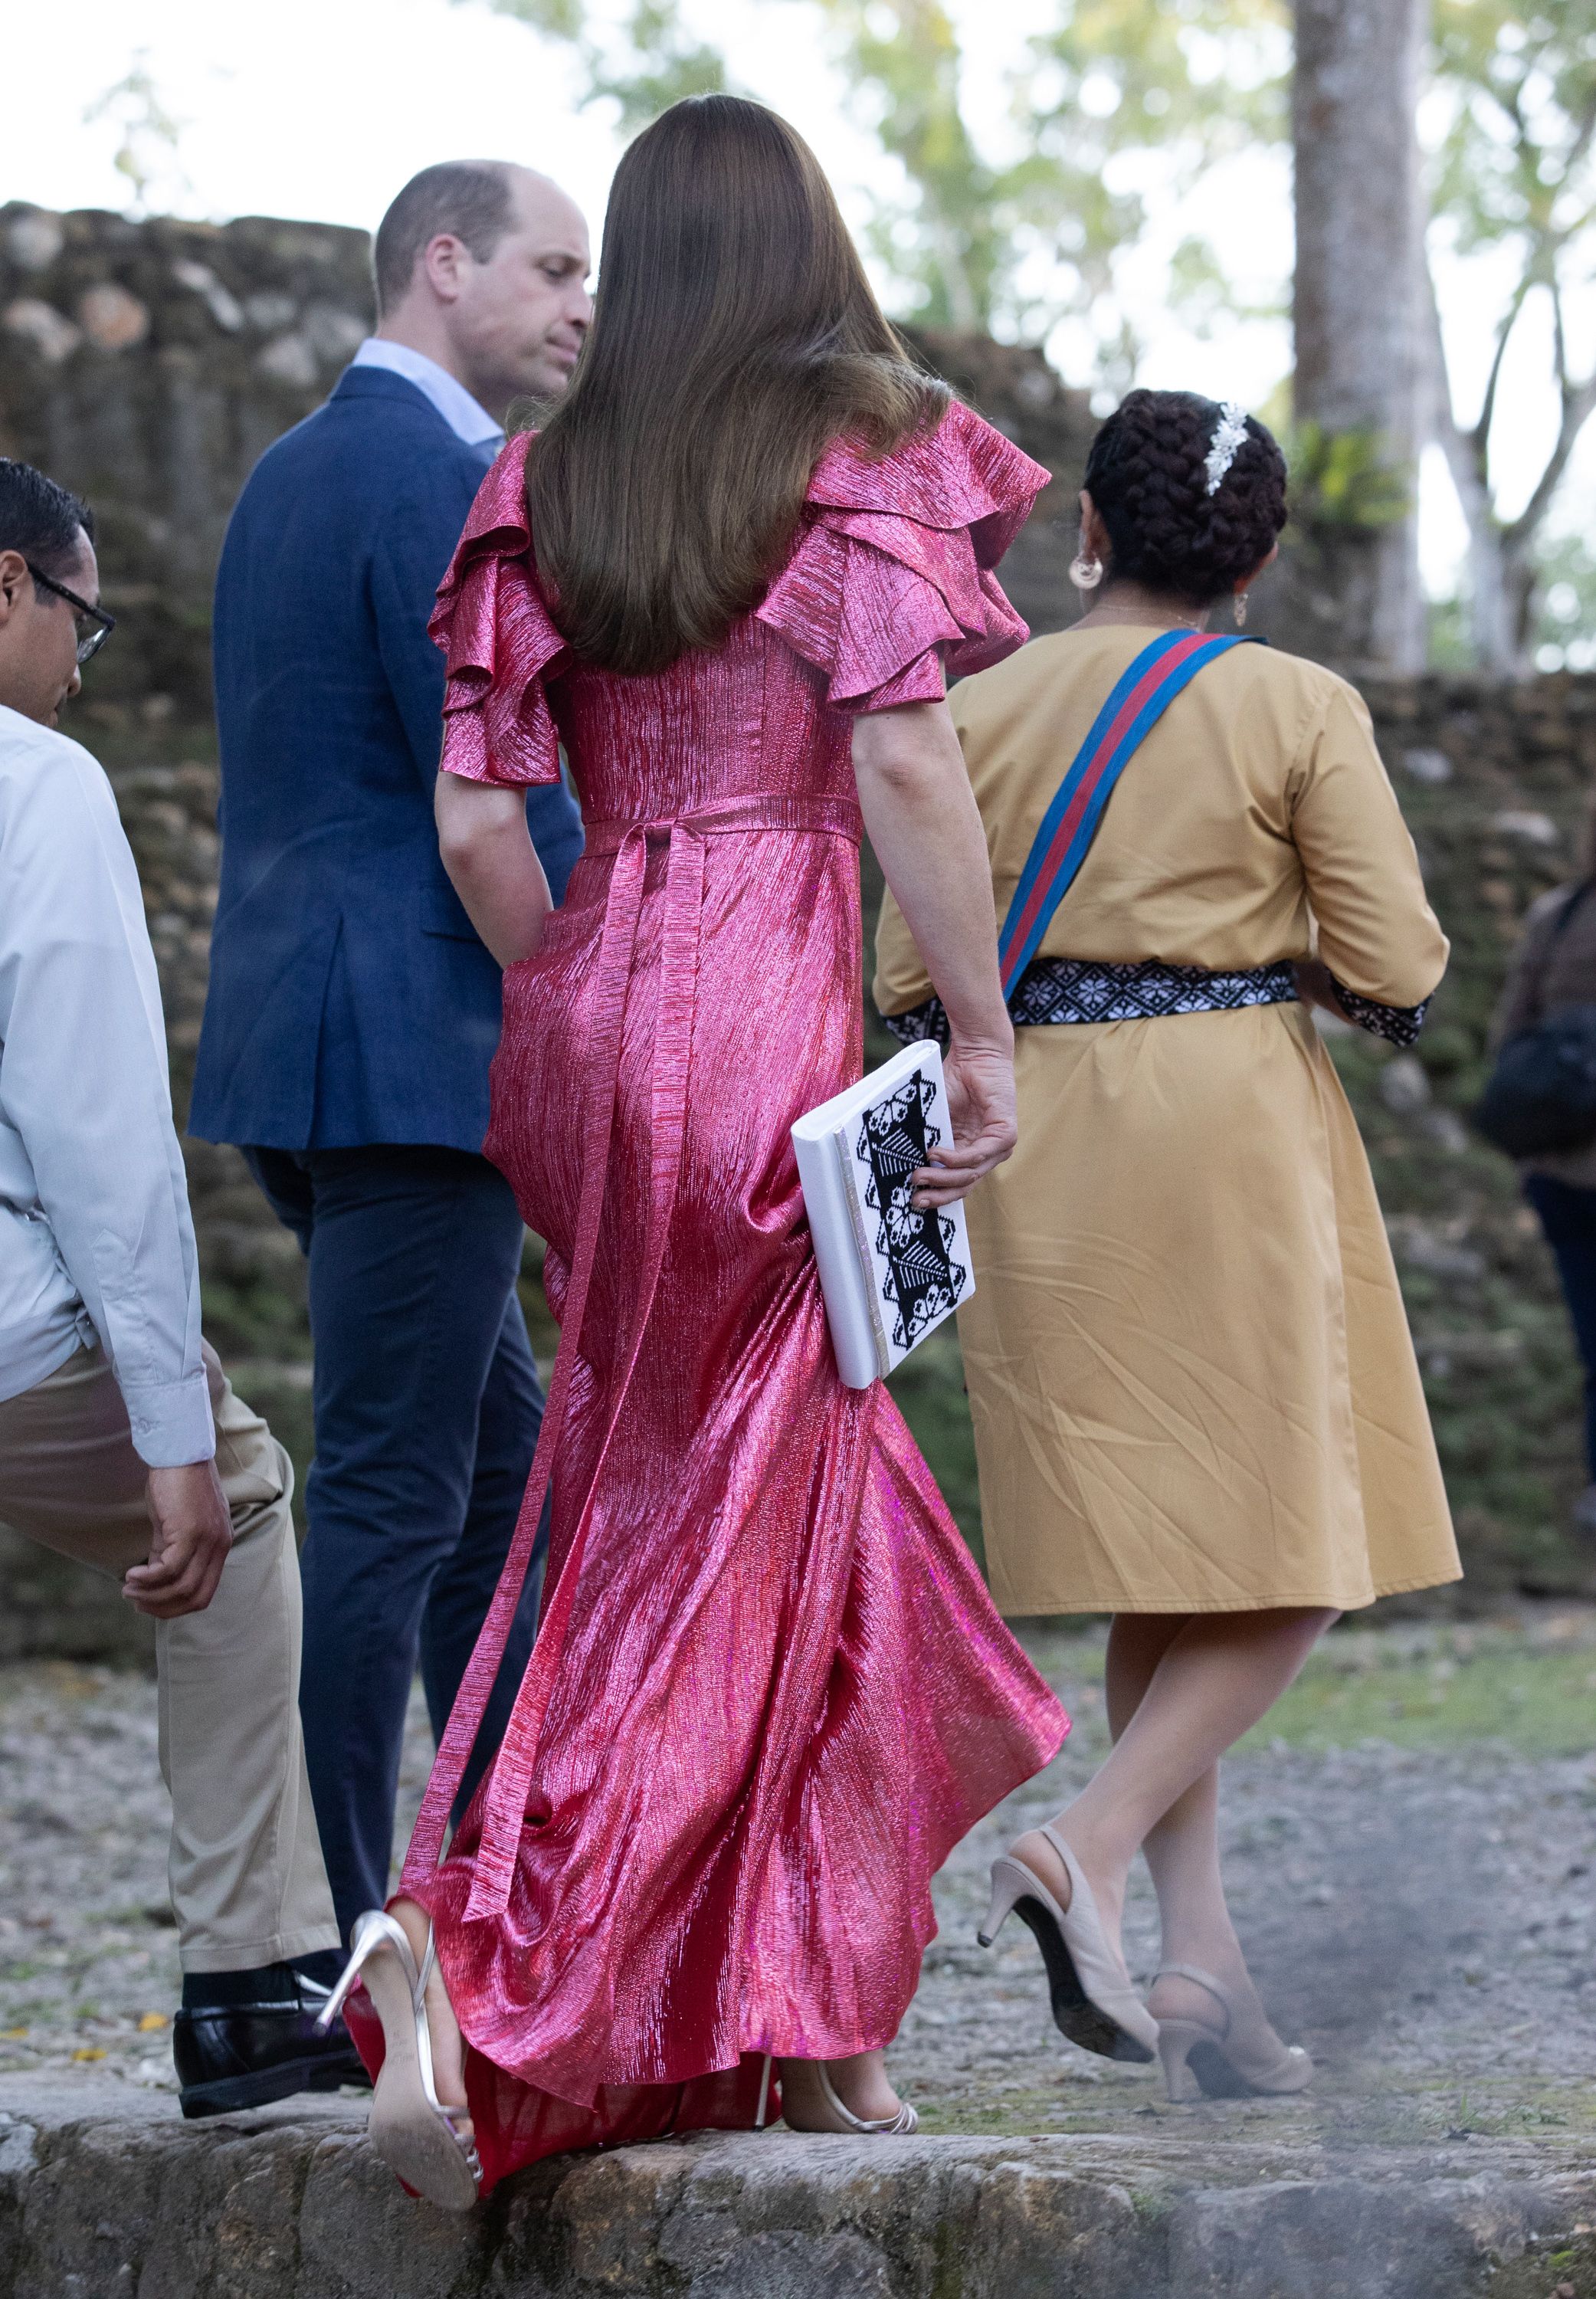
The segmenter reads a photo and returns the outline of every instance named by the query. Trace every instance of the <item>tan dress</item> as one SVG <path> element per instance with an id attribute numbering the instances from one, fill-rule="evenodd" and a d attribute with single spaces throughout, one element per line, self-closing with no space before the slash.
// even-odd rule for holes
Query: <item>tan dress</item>
<path id="1" fill-rule="evenodd" d="M 1417 1365 L 1368 1162 L 1344 1093 L 1307 1009 L 1294 1002 L 1118 1022 L 1021 1027 L 1018 1033 L 1019 1149 L 967 1201 L 978 1291 L 958 1317 L 977 1442 L 987 1556 L 996 1604 L 1011 1615 L 1104 1610 L 1160 1613 L 1368 1605 L 1376 1596 L 1455 1580 L 1460 1569 Z M 1241 970 L 1310 954 L 1314 917 L 1319 954 L 1342 985 L 1388 1007 L 1415 1008 L 1435 989 L 1448 953 L 1360 697 L 1323 668 L 1261 647 L 1244 647 L 1207 664 L 1131 759 L 1039 955 Z M 1152 633 L 1120 627 L 1047 636 L 955 689 L 951 701 L 988 839 L 1000 920 L 1043 814 L 1109 691 Z M 880 920 L 876 999 L 884 1014 L 902 1014 L 930 995 L 930 981 L 890 895 Z"/>

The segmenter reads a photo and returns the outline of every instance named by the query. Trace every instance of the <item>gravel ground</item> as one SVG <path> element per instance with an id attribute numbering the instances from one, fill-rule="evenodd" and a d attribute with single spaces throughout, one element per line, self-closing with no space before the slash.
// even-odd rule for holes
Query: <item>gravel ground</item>
<path id="1" fill-rule="evenodd" d="M 1226 1768 L 1224 1823 L 1232 1903 L 1259 1981 L 1284 2033 L 1310 2046 L 1320 2072 L 1302 2101 L 1168 2107 L 1154 2071 L 1101 2062 L 1063 2044 L 1049 2022 L 1035 1946 L 1015 1923 L 990 1953 L 974 1945 L 988 1861 L 1010 1837 L 1055 1810 L 1103 1754 L 1100 1638 L 1043 1634 L 1026 1640 L 1074 1714 L 1077 1729 L 1058 1763 L 972 1833 L 937 1883 L 941 1930 L 893 2057 L 894 2074 L 934 2131 L 1136 2129 L 1128 2118 L 1156 2116 L 1345 2138 L 1413 2140 L 1495 2133 L 1579 2139 L 1596 2135 L 1596 1616 L 1562 1612 L 1476 1631 L 1388 1628 L 1340 1635 L 1268 1727 L 1282 1736 L 1237 1753 Z M 136 1675 L 44 1663 L 0 1669 L 0 2071 L 81 2069 L 159 2088 L 171 2087 L 169 2021 L 178 1991 L 175 1941 L 164 1898 L 165 1798 L 158 1778 L 153 1684 Z M 1145 1879 L 1137 1877 L 1127 1926 L 1132 1969 L 1148 1978 L 1157 1964 L 1157 1918 Z M 418 1703 L 413 1712 L 403 1783 L 409 1819 L 430 1755 Z M 1495 1738 L 1477 1738 L 1478 1695 L 1488 1681 L 1502 1716 Z M 1527 1753 L 1550 1737 L 1575 1753 Z M 1448 1738 L 1454 1713 L 1471 1737 Z"/>

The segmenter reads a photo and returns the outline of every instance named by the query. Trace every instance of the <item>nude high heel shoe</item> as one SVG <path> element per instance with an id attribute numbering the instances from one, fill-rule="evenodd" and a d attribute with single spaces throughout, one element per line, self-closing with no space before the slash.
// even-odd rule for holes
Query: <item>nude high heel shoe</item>
<path id="1" fill-rule="evenodd" d="M 375 2151 L 409 2187 L 444 2209 L 465 2212 L 475 2203 L 481 2186 L 481 2164 L 474 2142 L 458 2125 L 468 2121 L 468 2111 L 440 2103 L 435 2088 L 425 1994 L 436 1958 L 431 1929 L 420 1969 L 399 1921 L 383 1911 L 361 1914 L 353 1928 L 350 1962 L 318 2017 L 318 2027 L 327 2028 L 361 1974 L 384 2029 L 385 2055 L 376 2082 L 368 2133 Z"/>
<path id="2" fill-rule="evenodd" d="M 1308 2053 L 1299 2046 L 1285 2046 L 1266 2021 L 1251 2038 L 1236 2029 L 1233 2004 L 1220 1981 L 1201 1970 L 1179 1963 L 1164 1965 L 1158 1975 L 1181 1977 L 1204 1990 L 1219 2006 L 1219 2024 L 1187 2017 L 1161 2020 L 1157 2024 L 1157 2039 L 1170 2099 L 1176 2104 L 1192 2104 L 1203 2096 L 1213 2098 L 1291 2095 L 1304 2089 L 1312 2079 L 1313 2064 Z"/>
<path id="3" fill-rule="evenodd" d="M 1046 1968 L 1053 2016 L 1060 2030 L 1080 2047 L 1119 2062 L 1151 2062 L 1159 2046 L 1159 2029 L 1133 1988 L 1122 1962 L 1104 1931 L 1091 1888 L 1071 1847 L 1051 1825 L 1038 1830 L 1061 1857 L 1071 1882 L 1069 1909 L 1063 1909 L 1035 1872 L 1011 1850 L 992 1864 L 990 1909 L 977 1938 L 982 1946 L 990 1946 L 1010 1912 L 1015 1913 L 1034 1935 Z"/>

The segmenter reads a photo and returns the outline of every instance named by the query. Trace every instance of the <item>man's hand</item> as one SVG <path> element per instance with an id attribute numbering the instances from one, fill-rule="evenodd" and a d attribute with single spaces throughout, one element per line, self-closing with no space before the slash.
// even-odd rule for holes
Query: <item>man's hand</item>
<path id="1" fill-rule="evenodd" d="M 233 1540 L 230 1515 L 212 1460 L 184 1466 L 150 1469 L 146 1500 L 153 1528 L 149 1562 L 127 1572 L 122 1592 L 137 1611 L 157 1619 L 172 1619 L 206 1609 L 215 1594 Z"/>

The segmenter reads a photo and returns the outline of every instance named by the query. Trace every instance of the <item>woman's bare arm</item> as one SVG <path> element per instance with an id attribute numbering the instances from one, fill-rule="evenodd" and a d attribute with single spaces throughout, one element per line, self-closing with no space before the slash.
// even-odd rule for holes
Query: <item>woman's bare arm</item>
<path id="1" fill-rule="evenodd" d="M 476 931 L 502 968 L 533 954 L 552 907 L 549 886 L 527 827 L 525 791 L 521 789 L 478 783 L 441 771 L 436 779 L 434 808 L 441 854 L 447 873 Z"/>
<path id="2" fill-rule="evenodd" d="M 1015 1141 L 1013 1029 L 1000 988 L 990 869 L 985 837 L 955 729 L 945 702 L 911 704 L 855 718 L 852 759 L 867 834 L 947 1015 L 952 1042 L 945 1062 L 954 1126 L 954 1142 L 937 1150 L 917 1191 L 917 1201 L 930 1206 L 954 1201 L 1012 1153 Z"/>

